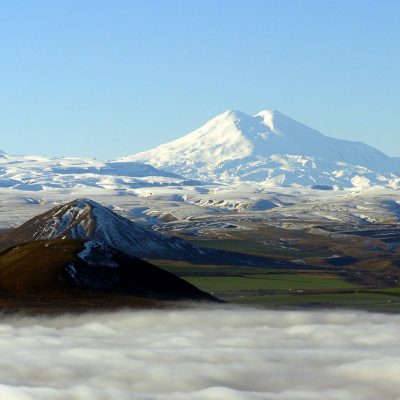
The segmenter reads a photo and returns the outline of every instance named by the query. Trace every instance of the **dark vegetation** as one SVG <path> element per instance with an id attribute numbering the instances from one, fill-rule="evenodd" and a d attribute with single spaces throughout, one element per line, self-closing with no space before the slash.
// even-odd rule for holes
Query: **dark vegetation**
<path id="1" fill-rule="evenodd" d="M 10 248 L 0 253 L 0 307 L 2 311 L 16 310 L 49 312 L 57 310 L 62 311 L 78 311 L 94 309 L 106 309 L 120 307 L 158 307 L 169 302 L 180 300 L 201 301 L 217 301 L 215 298 L 176 276 L 145 261 L 128 256 L 114 249 L 108 249 L 107 252 L 112 254 L 112 261 L 119 266 L 113 267 L 98 265 L 91 265 L 75 255 L 83 249 L 83 240 L 65 240 L 43 241 L 31 242 Z"/>

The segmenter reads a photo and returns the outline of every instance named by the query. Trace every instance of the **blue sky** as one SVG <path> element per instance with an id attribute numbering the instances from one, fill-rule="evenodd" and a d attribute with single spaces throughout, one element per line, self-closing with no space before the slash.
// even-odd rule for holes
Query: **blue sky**
<path id="1" fill-rule="evenodd" d="M 0 7 L 0 129 L 1 135 L 0 148 L 10 153 L 27 154 L 88 156 L 109 159 L 144 150 L 178 137 L 196 128 L 212 117 L 228 109 L 237 109 L 252 114 L 264 109 L 276 109 L 331 136 L 366 142 L 391 155 L 400 156 L 400 96 L 400 1 L 312 0 L 179 0 L 108 1 L 94 0 L 2 0 Z"/>

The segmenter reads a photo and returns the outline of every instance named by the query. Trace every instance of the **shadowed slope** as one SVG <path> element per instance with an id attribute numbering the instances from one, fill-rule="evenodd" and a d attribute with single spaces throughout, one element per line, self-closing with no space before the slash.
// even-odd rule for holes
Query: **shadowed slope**
<path id="1" fill-rule="evenodd" d="M 201 254 L 199 250 L 186 241 L 177 238 L 165 236 L 152 231 L 115 213 L 111 210 L 89 199 L 78 199 L 69 203 L 57 206 L 46 212 L 31 219 L 17 228 L 6 231 L 0 238 L 0 250 L 28 241 L 74 238 L 85 240 L 92 240 L 106 244 L 127 254 L 136 257 L 154 259 L 182 259 L 195 258 Z"/>
<path id="2" fill-rule="evenodd" d="M 178 300 L 217 301 L 214 297 L 205 293 L 178 277 L 142 260 L 127 255 L 100 243 L 71 239 L 66 240 L 40 241 L 28 243 L 8 249 L 0 254 L 0 306 L 7 309 L 12 304 L 20 304 L 21 309 L 30 308 L 34 305 L 40 309 L 45 305 L 48 309 L 58 308 L 73 309 L 98 307 L 103 308 L 130 306 L 156 306 L 167 300 L 173 301 Z"/>

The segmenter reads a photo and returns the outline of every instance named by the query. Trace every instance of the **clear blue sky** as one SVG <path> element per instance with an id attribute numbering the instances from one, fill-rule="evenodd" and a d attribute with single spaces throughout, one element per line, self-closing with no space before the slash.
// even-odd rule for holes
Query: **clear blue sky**
<path id="1" fill-rule="evenodd" d="M 391 155 L 400 156 L 400 1 L 310 0 L 125 0 L 2 0 L 0 6 L 0 115 L 1 149 L 13 154 L 72 155 L 109 159 L 141 151 L 183 135 L 217 114 L 231 108 L 254 114 L 263 109 L 276 109 L 331 136 L 366 142 Z"/>

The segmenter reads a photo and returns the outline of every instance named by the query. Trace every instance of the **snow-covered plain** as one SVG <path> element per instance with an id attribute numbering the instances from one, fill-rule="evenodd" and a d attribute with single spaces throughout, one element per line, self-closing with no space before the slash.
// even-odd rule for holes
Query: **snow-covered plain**
<path id="1" fill-rule="evenodd" d="M 82 187 L 91 188 L 122 190 L 153 185 L 160 186 L 172 184 L 177 185 L 185 183 L 185 179 L 164 171 L 159 170 L 147 164 L 132 162 L 120 162 L 114 161 L 106 162 L 93 159 L 68 157 L 60 158 L 51 158 L 36 156 L 22 156 L 0 153 L 0 188 L 13 188 L 18 190 L 36 192 L 54 189 L 63 189 L 76 190 Z"/>
<path id="2" fill-rule="evenodd" d="M 123 194 L 115 190 L 92 188 L 80 188 L 72 191 L 60 189 L 47 190 L 35 193 L 7 188 L 1 189 L 0 204 L 0 229 L 18 225 L 35 216 L 61 204 L 83 197 L 89 198 L 132 220 L 148 225 L 157 230 L 183 230 L 192 231 L 195 225 L 201 229 L 208 227 L 216 230 L 225 228 L 227 224 L 243 228 L 246 224 L 246 220 L 259 221 L 268 224 L 290 227 L 290 221 L 295 220 L 298 226 L 320 221 L 334 221 L 352 224 L 385 223 L 399 223 L 400 215 L 400 192 L 394 189 L 372 188 L 359 190 L 351 189 L 333 191 L 315 190 L 307 188 L 267 188 L 263 185 L 251 184 L 238 184 L 229 186 L 214 185 L 206 186 L 178 186 L 139 188 Z"/>
<path id="3" fill-rule="evenodd" d="M 398 380 L 400 357 L 400 317 L 396 315 L 335 311 L 313 312 L 265 311 L 253 309 L 229 308 L 201 309 L 192 308 L 187 310 L 171 310 L 70 316 L 66 315 L 54 318 L 2 317 L 0 321 L 0 398 L 10 400 L 108 400 L 112 398 L 120 400 L 301 400 L 354 400 L 399 399 Z"/>

